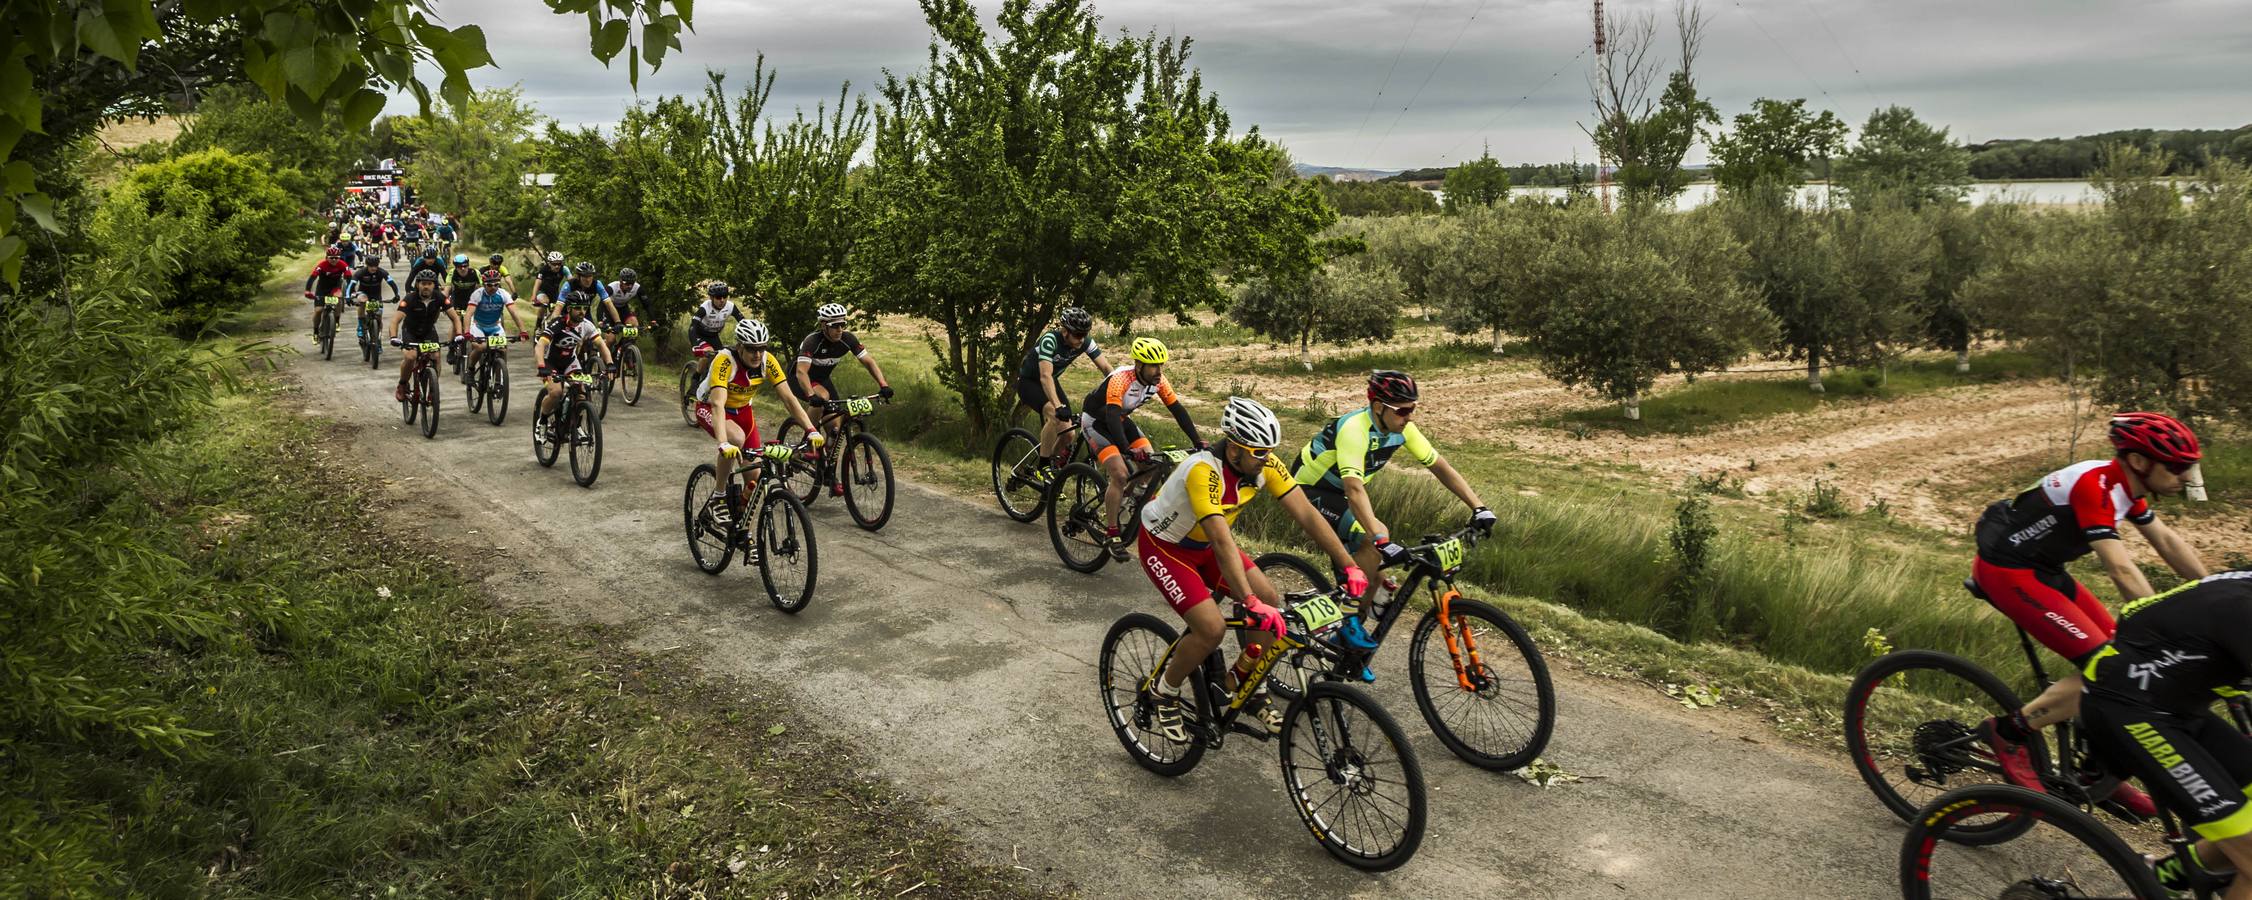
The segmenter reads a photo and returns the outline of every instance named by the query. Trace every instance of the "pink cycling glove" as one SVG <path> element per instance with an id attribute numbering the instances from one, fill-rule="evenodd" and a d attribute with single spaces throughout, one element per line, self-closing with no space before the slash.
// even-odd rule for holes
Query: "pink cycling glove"
<path id="1" fill-rule="evenodd" d="M 1284 621 L 1279 610 L 1256 597 L 1245 599 L 1246 620 L 1253 628 L 1270 632 L 1278 640 L 1284 635 Z"/>
<path id="2" fill-rule="evenodd" d="M 1349 596 L 1357 598 L 1364 596 L 1368 591 L 1370 583 L 1363 571 L 1356 566 L 1347 566 L 1344 570 L 1344 585 Z"/>

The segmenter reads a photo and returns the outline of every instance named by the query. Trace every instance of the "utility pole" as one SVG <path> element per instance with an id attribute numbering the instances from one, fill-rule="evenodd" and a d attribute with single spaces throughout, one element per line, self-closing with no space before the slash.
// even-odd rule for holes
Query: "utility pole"
<path id="1" fill-rule="evenodd" d="M 1608 89 L 1610 82 L 1603 0 L 1593 0 L 1594 42 L 1599 84 Z M 1607 155 L 1598 145 L 1598 174 L 1599 190 L 1603 211 L 1607 214 L 1612 211 L 1610 174 Z"/>

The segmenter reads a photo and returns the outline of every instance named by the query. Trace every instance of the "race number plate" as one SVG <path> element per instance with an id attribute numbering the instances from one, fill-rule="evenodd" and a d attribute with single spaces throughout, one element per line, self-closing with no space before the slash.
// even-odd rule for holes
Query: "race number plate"
<path id="1" fill-rule="evenodd" d="M 572 382 L 583 384 L 591 384 L 594 380 L 591 374 L 583 372 L 573 372 L 568 377 Z"/>
<path id="2" fill-rule="evenodd" d="M 1167 449 L 1163 454 L 1165 458 L 1175 465 L 1177 465 L 1184 461 L 1189 454 L 1188 451 L 1177 449 Z"/>
<path id="3" fill-rule="evenodd" d="M 848 414 L 857 416 L 871 414 L 874 404 L 866 398 L 852 398 L 847 401 L 845 405 Z"/>
<path id="4" fill-rule="evenodd" d="M 1450 572 L 1459 568 L 1463 561 L 1465 549 L 1460 539 L 1453 539 L 1434 546 L 1434 553 L 1438 560 L 1442 569 Z"/>
<path id="5" fill-rule="evenodd" d="M 498 349 L 507 347 L 508 339 L 504 336 L 499 335 L 489 336 L 486 340 L 486 345 L 490 348 Z"/>
<path id="6" fill-rule="evenodd" d="M 1344 613 L 1337 603 L 1328 596 L 1317 594 L 1299 602 L 1293 607 L 1309 631 L 1318 631 L 1336 623 L 1344 617 Z"/>
<path id="7" fill-rule="evenodd" d="M 341 297 L 336 295 L 328 295 L 325 299 L 325 304 L 329 306 L 335 306 L 341 304 Z"/>
<path id="8" fill-rule="evenodd" d="M 421 353 L 434 353 L 441 349 L 441 345 L 434 342 L 423 342 L 416 345 L 417 351 Z"/>
<path id="9" fill-rule="evenodd" d="M 767 458 L 777 460 L 788 460 L 793 454 L 793 450 L 790 446 L 781 444 L 770 444 L 762 447 L 760 453 Z"/>
<path id="10" fill-rule="evenodd" d="M 622 337 L 631 338 L 638 336 L 638 328 L 635 326 L 623 326 L 620 332 Z"/>

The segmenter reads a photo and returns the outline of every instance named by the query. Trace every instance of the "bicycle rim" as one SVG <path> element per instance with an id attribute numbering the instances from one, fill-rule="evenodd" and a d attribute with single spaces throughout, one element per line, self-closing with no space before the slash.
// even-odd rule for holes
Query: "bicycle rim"
<path id="1" fill-rule="evenodd" d="M 812 523 L 803 505 L 785 492 L 769 490 L 760 503 L 756 529 L 759 572 L 771 604 L 788 613 L 802 612 L 812 597 L 817 569 L 817 555 Z"/>
<path id="2" fill-rule="evenodd" d="M 418 378 L 422 393 L 423 411 L 422 432 L 426 439 L 434 438 L 437 429 L 439 409 L 438 379 L 429 367 L 418 368 Z"/>
<path id="3" fill-rule="evenodd" d="M 696 425 L 693 408 L 693 397 L 692 380 L 694 376 L 694 365 L 685 365 L 680 373 L 678 385 L 680 412 L 685 423 L 692 427 Z"/>
<path id="4" fill-rule="evenodd" d="M 1448 622 L 1441 624 L 1435 608 L 1427 612 L 1414 630 L 1409 657 L 1411 684 L 1419 710 L 1441 743 L 1463 760 L 1484 769 L 1505 771 L 1529 765 L 1545 748 L 1554 727 L 1556 704 L 1550 673 L 1529 635 L 1502 611 L 1481 602 L 1456 597 L 1449 602 Z"/>
<path id="5" fill-rule="evenodd" d="M 692 469 L 683 497 L 684 527 L 691 557 L 700 570 L 709 574 L 717 574 L 726 568 L 737 543 L 734 528 L 716 523 L 709 505 L 712 492 L 719 489 L 716 467 L 707 462 Z"/>
<path id="6" fill-rule="evenodd" d="M 2169 896 L 2140 854 L 2091 815 L 2055 797 L 2005 785 L 1982 785 L 1948 791 L 1912 816 L 1902 846 L 1899 870 L 1903 897 L 1909 900 L 1936 900 L 1958 898 L 2153 898 Z M 2022 836 L 2005 844 L 1974 846 L 1949 832 L 1961 827 L 1984 828 L 1976 823 L 2001 820 L 2027 823 Z"/>
<path id="7" fill-rule="evenodd" d="M 1141 690 L 1156 677 L 1177 635 L 1172 627 L 1152 616 L 1137 613 L 1124 616 L 1112 625 L 1103 641 L 1098 664 L 1098 688 L 1109 724 L 1126 752 L 1140 766 L 1156 774 L 1174 778 L 1196 767 L 1206 748 L 1195 739 L 1196 705 L 1191 701 L 1185 715 L 1192 729 L 1189 742 L 1173 742 L 1153 729 L 1152 709 L 1142 701 Z"/>
<path id="8" fill-rule="evenodd" d="M 509 403 L 509 383 L 510 379 L 505 357 L 488 357 L 490 377 L 487 390 L 487 412 L 490 423 L 497 427 L 504 423 Z"/>
<path id="9" fill-rule="evenodd" d="M 823 486 L 817 472 L 827 464 L 826 451 L 820 451 L 818 461 L 807 461 L 794 454 L 784 462 L 767 461 L 766 466 L 784 466 L 781 482 L 784 489 L 808 508 L 819 498 Z M 794 445 L 805 438 L 806 432 L 793 420 L 786 419 L 776 428 L 772 443 Z"/>
<path id="10" fill-rule="evenodd" d="M 626 386 L 626 395 L 623 401 L 630 406 L 636 406 L 642 395 L 644 376 L 641 364 L 641 356 L 638 348 L 629 346 L 623 350 L 620 375 Z"/>
<path id="11" fill-rule="evenodd" d="M 1376 702 L 1353 687 L 1333 682 L 1318 682 L 1308 687 L 1306 696 L 1291 704 L 1279 739 L 1285 787 L 1302 819 L 1326 851 L 1349 866 L 1370 871 L 1392 870 L 1410 860 L 1418 847 L 1427 821 L 1426 797 L 1419 766 L 1400 728 Z"/>
<path id="12" fill-rule="evenodd" d="M 571 467 L 575 482 L 582 487 L 591 487 L 599 475 L 602 459 L 603 440 L 600 417 L 592 413 L 586 400 L 577 401 L 573 417 L 578 420 L 571 439 L 570 453 Z"/>
<path id="13" fill-rule="evenodd" d="M 533 445 L 536 459 L 542 467 L 552 467 L 560 456 L 562 439 L 560 433 L 560 417 L 553 410 L 545 414 L 539 413 L 535 402 L 534 421 L 535 425 Z M 547 421 L 548 440 L 543 441 L 538 438 L 537 425 L 543 419 Z M 561 409 L 561 401 L 558 401 L 557 409 Z"/>
<path id="14" fill-rule="evenodd" d="M 886 450 L 875 437 L 857 433 L 849 441 L 841 461 L 841 476 L 846 488 L 845 500 L 848 510 L 857 524 L 868 530 L 879 530 L 887 523 L 892 510 L 894 494 L 891 464 Z"/>
<path id="15" fill-rule="evenodd" d="M 1038 437 L 1024 429 L 1009 429 L 997 443 L 991 459 L 991 486 L 1004 514 L 1016 522 L 1029 522 L 1039 516 L 1046 483 L 1039 475 Z"/>
<path id="16" fill-rule="evenodd" d="M 1844 714 L 1847 750 L 1865 783 L 1884 806 L 1905 821 L 1944 792 L 1969 786 L 2005 783 L 1989 746 L 1973 734 L 1984 719 L 2013 712 L 2022 706 L 2015 693 L 1991 673 L 1962 658 L 1934 651 L 1912 650 L 1889 654 L 1866 666 L 1848 689 Z M 2025 822 L 1993 817 L 1984 821 L 1959 821 L 1946 832 L 1950 840 L 1977 843 L 2006 842 L 2030 825 Z M 2047 771 L 2048 749 L 2042 740 L 2027 743 L 2036 771 Z"/>
<path id="17" fill-rule="evenodd" d="M 1333 588 L 1327 576 L 1307 560 L 1290 553 L 1277 551 L 1259 555 L 1253 562 L 1277 590 L 1286 597 L 1311 593 L 1325 593 Z M 1301 651 L 1286 656 L 1272 671 L 1269 677 L 1271 686 L 1289 701 L 1303 695 L 1307 683 L 1330 674 L 1329 662 L 1314 653 Z"/>
<path id="18" fill-rule="evenodd" d="M 1049 488 L 1046 500 L 1048 528 L 1052 545 L 1066 568 L 1083 573 L 1092 573 L 1100 569 L 1110 558 L 1104 542 L 1103 513 L 1103 476 L 1092 467 L 1084 464 L 1074 464 L 1062 470 Z"/>

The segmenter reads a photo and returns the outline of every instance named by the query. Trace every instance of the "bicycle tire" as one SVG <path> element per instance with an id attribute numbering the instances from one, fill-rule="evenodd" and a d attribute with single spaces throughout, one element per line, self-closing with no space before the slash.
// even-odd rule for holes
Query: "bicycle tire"
<path id="1" fill-rule="evenodd" d="M 1277 551 L 1258 555 L 1253 563 L 1277 590 L 1285 596 L 1306 592 L 1327 593 L 1334 587 L 1328 575 L 1308 560 L 1291 553 Z M 1289 655 L 1272 670 L 1269 677 L 1271 688 L 1287 700 L 1293 700 L 1302 695 L 1307 684 L 1331 674 L 1328 661 L 1313 653 L 1299 652 Z"/>
<path id="2" fill-rule="evenodd" d="M 323 359 L 328 360 L 333 358 L 333 350 L 336 327 L 336 313 L 325 305 L 317 318 L 317 328 L 319 344 Z"/>
<path id="3" fill-rule="evenodd" d="M 637 346 L 629 345 L 621 349 L 620 370 L 620 377 L 629 386 L 623 399 L 628 406 L 637 406 L 642 395 L 644 376 L 641 354 Z"/>
<path id="4" fill-rule="evenodd" d="M 574 481 L 583 488 L 592 488 L 601 470 L 603 441 L 600 416 L 593 413 L 589 399 L 575 400 L 577 425 L 573 430 L 585 433 L 573 435 L 570 447 L 570 460 Z"/>
<path id="5" fill-rule="evenodd" d="M 487 359 L 481 355 L 464 375 L 465 394 L 467 402 L 467 408 L 470 413 L 482 412 L 487 396 L 487 380 L 489 376 L 489 368 Z"/>
<path id="6" fill-rule="evenodd" d="M 598 418 L 606 418 L 607 411 L 613 387 L 612 380 L 606 370 L 595 374 L 595 381 L 590 390 L 590 396 L 587 402 L 591 408 L 595 409 Z M 593 398 L 592 394 L 600 394 L 599 406 Z"/>
<path id="7" fill-rule="evenodd" d="M 374 326 L 369 330 L 367 360 L 372 370 L 380 368 L 383 349 L 383 340 L 375 335 L 380 329 L 380 319 L 378 319 Z"/>
<path id="8" fill-rule="evenodd" d="M 1192 729 L 1190 740 L 1184 744 L 1168 741 L 1148 728 L 1150 712 L 1141 705 L 1140 693 L 1144 682 L 1157 671 L 1157 664 L 1178 639 L 1178 633 L 1168 624 L 1148 614 L 1134 613 L 1119 618 L 1105 634 L 1098 661 L 1098 692 L 1105 709 L 1105 717 L 1125 751 L 1141 768 L 1165 777 L 1180 777 L 1196 767 L 1207 749 Z M 1178 755 L 1162 754 L 1136 734 L 1145 734 L 1169 748 L 1178 748 Z M 1192 722 L 1199 719 L 1196 703 L 1190 701 L 1184 713 Z M 1146 635 L 1129 643 L 1129 636 L 1139 632 Z M 1184 692 L 1185 702 L 1194 692 Z"/>
<path id="9" fill-rule="evenodd" d="M 829 467 L 830 455 L 825 446 L 816 452 L 816 459 L 810 461 L 793 454 L 786 462 L 782 485 L 809 510 L 819 498 L 823 487 L 821 473 Z M 805 440 L 806 432 L 795 420 L 785 419 L 776 429 L 773 442 L 793 446 Z"/>
<path id="10" fill-rule="evenodd" d="M 874 531 L 882 529 L 892 514 L 895 496 L 892 466 L 886 448 L 875 436 L 864 433 L 853 433 L 847 442 L 839 462 L 840 477 L 846 488 L 844 498 L 847 509 L 856 523 L 865 530 Z"/>
<path id="11" fill-rule="evenodd" d="M 555 407 L 545 414 L 538 412 L 536 402 L 534 414 L 534 435 L 533 446 L 536 461 L 543 467 L 552 467 L 560 457 L 561 452 L 560 417 L 558 413 L 562 408 L 563 401 L 558 401 Z M 543 441 L 538 438 L 539 421 L 543 418 L 547 419 L 548 440 Z"/>
<path id="12" fill-rule="evenodd" d="M 1047 493 L 1047 483 L 1038 476 L 1039 457 L 1037 436 L 1024 428 L 1010 428 L 997 442 L 991 458 L 991 486 L 1005 516 L 1018 523 L 1028 523 L 1041 516 Z M 1029 465 L 1032 471 L 1023 471 Z"/>
<path id="13" fill-rule="evenodd" d="M 684 525 L 691 558 L 699 570 L 714 576 L 725 570 L 740 541 L 740 516 L 724 527 L 713 523 L 706 505 L 711 494 L 719 486 L 716 465 L 705 462 L 692 469 L 683 496 Z M 716 540 L 717 547 L 709 546 Z"/>
<path id="14" fill-rule="evenodd" d="M 510 397 L 510 375 L 505 356 L 499 355 L 498 351 L 489 351 L 484 363 L 489 367 L 489 380 L 487 384 L 486 410 L 490 424 L 497 427 L 504 423 L 508 409 Z"/>
<path id="15" fill-rule="evenodd" d="M 2054 796 L 2006 784 L 1984 784 L 1949 790 L 1910 817 L 1903 840 L 1898 873 L 1904 900 L 1932 900 L 1934 870 L 1945 871 L 1954 867 L 1934 865 L 1934 856 L 1944 844 L 1979 846 L 1978 841 L 1966 841 L 1951 834 L 1964 819 L 1999 816 L 2004 821 L 2024 822 L 2028 828 L 2041 824 L 2051 825 L 2092 852 L 2136 898 L 2162 898 L 2173 896 L 2158 883 L 2155 871 L 2142 855 L 2090 814 Z M 2087 877 L 2085 870 L 2066 867 L 2063 881 L 2077 883 Z M 2043 848 L 2053 847 L 2054 841 L 2037 841 Z M 2003 889 L 2002 896 L 2010 896 L 2015 886 Z M 1940 896 L 1955 896 L 1957 888 Z"/>
<path id="16" fill-rule="evenodd" d="M 1556 699 L 1550 672 L 1530 635 L 1519 624 L 1491 604 L 1457 596 L 1447 603 L 1454 635 L 1441 634 L 1437 608 L 1427 610 L 1413 632 L 1409 652 L 1410 683 L 1417 707 L 1440 743 L 1462 760 L 1486 770 L 1507 771 L 1522 768 L 1538 757 L 1552 737 L 1556 714 Z M 1508 687 L 1530 687 L 1533 722 L 1518 732 L 1521 741 L 1502 735 L 1499 746 L 1465 734 L 1438 709 L 1449 694 L 1468 698 L 1462 704 L 1490 711 Z M 1523 663 L 1523 671 L 1506 663 L 1498 670 L 1492 665 L 1501 649 L 1501 641 L 1477 641 L 1473 624 L 1481 620 L 1491 626 L 1488 635 L 1498 632 Z M 1436 673 L 1429 667 L 1434 635 L 1439 635 L 1444 668 Z M 1452 675 L 1456 681 L 1442 684 L 1446 690 L 1435 692 L 1433 682 L 1443 675 Z M 1463 658 L 1465 649 L 1479 663 L 1475 672 Z"/>
<path id="17" fill-rule="evenodd" d="M 1419 764 L 1401 727 L 1377 702 L 1356 688 L 1333 680 L 1311 683 L 1304 696 L 1290 704 L 1277 740 L 1285 788 L 1301 818 L 1323 849 L 1340 862 L 1363 871 L 1389 871 L 1407 863 L 1417 851 L 1427 825 L 1427 796 Z M 1368 815 L 1349 817 L 1341 813 L 1332 818 L 1321 815 L 1331 799 L 1344 797 L 1347 804 L 1358 798 L 1358 788 L 1351 779 L 1366 777 L 1368 768 L 1383 766 L 1386 757 L 1365 752 L 1375 748 L 1353 742 L 1352 730 L 1338 710 L 1350 706 L 1375 726 L 1399 768 L 1399 780 L 1407 795 L 1397 838 L 1389 844 L 1363 847 L 1341 834 L 1336 826 L 1351 817 L 1370 822 Z M 1309 740 L 1313 741 L 1319 768 L 1294 764 L 1293 751 Z M 1342 786 L 1317 800 L 1318 785 L 1339 783 L 1343 778 Z M 1312 782 L 1299 776 L 1302 769 L 1321 773 Z M 1335 748 L 1322 748 L 1323 741 L 1343 739 Z M 1324 735 L 1324 726 L 1336 734 Z"/>
<path id="18" fill-rule="evenodd" d="M 1845 697 L 1843 724 L 1847 749 L 1857 772 L 1882 805 L 1903 821 L 1909 821 L 1928 801 L 1904 795 L 1881 768 L 1869 732 L 1871 697 L 1889 681 L 1901 686 L 1891 693 L 1903 697 L 1903 706 L 1912 701 L 1935 709 L 1943 702 L 1913 692 L 1927 686 L 1921 678 L 1911 687 L 1903 676 L 1916 669 L 1950 676 L 1976 689 L 1991 704 L 1983 708 L 1989 714 L 2019 710 L 2023 705 L 2017 694 L 1992 673 L 1962 657 L 1937 651 L 1914 649 L 1887 654 L 1861 669 Z M 1905 747 L 1896 739 L 1879 742 L 1889 755 L 1910 759 L 1940 772 L 1943 779 L 1974 765 L 1951 750 L 1922 747 L 1919 743 L 1960 743 L 1959 734 L 1979 724 L 1948 719 L 1919 719 L 1927 712 L 1909 711 L 1909 718 L 1919 718 Z M 1950 829 L 1950 840 L 1973 845 L 2000 843 L 2013 839 L 2032 826 L 2030 822 L 2001 820 L 1983 826 L 1960 826 Z M 2047 771 L 2049 758 L 2045 740 L 2027 742 L 2036 770 Z M 1895 719 L 1889 700 L 1879 712 L 1879 719 Z M 1960 786 L 1942 783 L 1929 793 L 1943 793 Z"/>
<path id="19" fill-rule="evenodd" d="M 1098 469 L 1083 463 L 1075 463 L 1060 470 L 1054 482 L 1050 484 L 1044 501 L 1051 543 L 1063 565 L 1075 572 L 1092 575 L 1111 560 L 1107 548 L 1101 545 L 1104 478 Z M 1073 557 L 1074 549 L 1090 549 L 1094 552 L 1086 558 Z"/>
<path id="20" fill-rule="evenodd" d="M 423 411 L 422 432 L 425 439 L 433 439 L 437 430 L 440 397 L 437 377 L 431 367 L 419 366 L 417 370 L 418 384 L 422 392 Z"/>
<path id="21" fill-rule="evenodd" d="M 695 366 L 691 362 L 683 365 L 678 378 L 678 386 L 680 410 L 684 423 L 691 427 L 697 427 L 694 413 L 694 394 L 692 381 L 695 377 Z"/>
<path id="22" fill-rule="evenodd" d="M 417 398 L 410 392 L 404 399 L 400 400 L 402 419 L 406 424 L 411 425 L 416 422 L 420 411 L 420 406 Z M 408 383 L 411 389 L 416 377 L 411 371 L 408 376 Z"/>
<path id="23" fill-rule="evenodd" d="M 810 516 L 805 507 L 785 491 L 768 490 L 760 502 L 756 534 L 758 548 L 757 565 L 764 588 L 771 605 L 786 613 L 798 614 L 809 604 L 814 592 L 818 569 L 817 545 Z M 785 557 L 794 559 L 802 557 L 804 572 L 802 585 L 787 593 L 776 583 L 775 568 L 777 560 Z"/>

